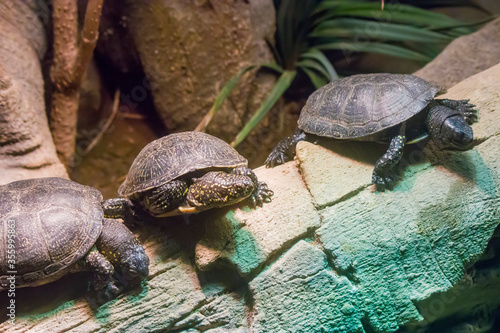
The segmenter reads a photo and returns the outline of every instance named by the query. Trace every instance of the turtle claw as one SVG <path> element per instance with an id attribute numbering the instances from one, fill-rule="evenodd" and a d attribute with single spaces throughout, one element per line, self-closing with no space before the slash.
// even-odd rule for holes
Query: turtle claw
<path id="1" fill-rule="evenodd" d="M 105 218 L 110 218 L 114 219 L 121 218 L 127 226 L 131 227 L 135 225 L 140 225 L 144 224 L 145 217 L 145 212 L 136 204 L 129 199 L 125 198 L 115 198 L 106 200 L 102 203 Z"/>
<path id="2" fill-rule="evenodd" d="M 444 100 L 439 100 L 440 104 L 455 110 L 461 113 L 464 117 L 467 123 L 470 125 L 478 121 L 478 111 L 475 109 L 476 105 L 469 103 L 470 99 L 460 100 L 456 100 L 442 99 Z"/>
<path id="3" fill-rule="evenodd" d="M 256 180 L 256 177 L 253 172 L 250 168 L 244 166 L 240 166 L 233 169 L 232 173 L 234 174 L 246 176 L 251 177 L 254 182 L 254 177 Z"/>
<path id="4" fill-rule="evenodd" d="M 98 291 L 96 295 L 98 304 L 104 304 L 112 300 L 118 296 L 123 290 L 123 288 L 120 288 L 116 286 L 114 282 L 109 282 L 105 287 L 99 290 Z"/>
<path id="5" fill-rule="evenodd" d="M 287 154 L 287 150 L 290 143 L 287 142 L 291 139 L 289 138 L 288 137 L 287 141 L 283 141 L 278 144 L 271 152 L 267 158 L 264 162 L 267 168 L 272 168 L 276 166 L 281 165 L 293 159 L 293 156 L 290 156 L 290 154 Z"/>
<path id="6" fill-rule="evenodd" d="M 394 186 L 395 186 L 396 180 L 394 176 L 389 174 L 384 175 L 386 176 L 381 176 L 374 173 L 372 177 L 372 185 L 375 184 L 376 190 L 380 192 L 384 192 L 386 190 L 393 190 Z"/>
<path id="7" fill-rule="evenodd" d="M 306 133 L 298 129 L 293 135 L 282 140 L 278 143 L 269 155 L 265 162 L 266 168 L 271 168 L 275 166 L 283 164 L 289 161 L 293 160 L 296 152 L 296 146 L 298 142 L 306 140 Z"/>
<path id="8" fill-rule="evenodd" d="M 467 111 L 464 113 L 464 117 L 467 123 L 470 125 L 478 121 L 478 119 L 477 110 L 473 109 L 474 110 Z"/>
<path id="9" fill-rule="evenodd" d="M 271 196 L 273 196 L 274 192 L 268 188 L 267 184 L 264 182 L 259 181 L 257 189 L 251 197 L 252 201 L 254 207 L 258 207 L 256 206 L 262 207 L 264 202 L 268 203 L 272 201 Z"/>
<path id="10" fill-rule="evenodd" d="M 285 162 L 285 153 L 282 151 L 278 149 L 272 151 L 265 161 L 265 164 L 267 168 L 272 168 L 278 165 L 284 164 Z"/>
<path id="11" fill-rule="evenodd" d="M 477 107 L 473 104 L 469 103 L 468 104 L 469 100 L 460 100 L 461 103 L 458 105 L 457 110 L 463 114 L 466 121 L 469 125 L 474 123 L 478 121 L 478 111 L 474 108 Z"/>

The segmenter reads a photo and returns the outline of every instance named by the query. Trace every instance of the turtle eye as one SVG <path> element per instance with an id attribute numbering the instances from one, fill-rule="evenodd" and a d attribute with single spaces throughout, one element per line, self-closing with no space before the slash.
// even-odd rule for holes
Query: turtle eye
<path id="1" fill-rule="evenodd" d="M 235 190 L 236 194 L 241 195 L 239 194 L 243 194 L 247 192 L 248 192 L 249 187 L 248 185 L 244 183 L 240 183 L 235 185 Z"/>

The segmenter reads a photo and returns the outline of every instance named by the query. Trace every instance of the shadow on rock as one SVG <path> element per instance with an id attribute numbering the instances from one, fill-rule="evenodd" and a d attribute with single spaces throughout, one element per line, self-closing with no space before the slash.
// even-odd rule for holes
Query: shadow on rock
<path id="1" fill-rule="evenodd" d="M 377 160 L 386 152 L 388 146 L 374 142 L 370 142 L 339 140 L 317 137 L 315 143 L 340 155 L 357 161 L 362 163 L 374 165 Z"/>
<path id="2" fill-rule="evenodd" d="M 90 274 L 83 272 L 65 276 L 58 280 L 51 283 L 36 287 L 19 288 L 15 290 L 15 298 L 8 297 L 7 291 L 0 293 L 0 324 L 8 319 L 7 314 L 7 307 L 11 299 L 15 299 L 15 312 L 16 317 L 29 316 L 47 317 L 55 315 L 61 310 L 68 306 L 70 301 L 85 297 L 88 284 L 90 278 Z"/>
<path id="3" fill-rule="evenodd" d="M 152 266 L 157 258 L 164 262 L 170 259 L 175 259 L 181 256 L 181 253 L 185 253 L 192 257 L 196 243 L 202 236 L 205 228 L 204 224 L 200 221 L 200 217 L 193 215 L 184 215 L 165 218 L 149 218 L 142 226 L 136 226 L 133 230 L 139 241 L 144 246 L 149 257 Z"/>

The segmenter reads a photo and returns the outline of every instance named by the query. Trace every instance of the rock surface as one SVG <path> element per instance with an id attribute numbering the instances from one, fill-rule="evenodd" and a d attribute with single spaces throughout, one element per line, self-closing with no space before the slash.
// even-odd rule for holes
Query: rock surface
<path id="1" fill-rule="evenodd" d="M 308 191 L 301 180 L 300 174 L 295 164 L 289 163 L 273 170 L 265 169 L 258 169 L 259 179 L 264 179 L 270 188 L 282 196 L 275 196 L 271 202 L 256 210 L 242 209 L 227 212 L 223 210 L 213 211 L 204 216 L 206 232 L 203 238 L 196 246 L 196 264 L 202 270 L 207 270 L 219 260 L 227 262 L 234 266 L 240 275 L 246 276 L 252 273 L 272 257 L 286 249 L 292 241 L 311 235 L 311 231 L 320 226 L 320 218 L 315 209 Z"/>
<path id="2" fill-rule="evenodd" d="M 364 315 L 359 306 L 359 294 L 356 286 L 344 276 L 340 276 L 329 267 L 328 261 L 324 252 L 316 246 L 301 240 L 267 270 L 262 273 L 250 283 L 250 289 L 254 296 L 254 319 L 252 327 L 255 332 L 274 332 L 279 331 L 294 332 L 359 332 L 363 330 L 361 320 Z"/>
<path id="3" fill-rule="evenodd" d="M 77 182 L 98 188 L 103 194 L 105 199 L 115 197 L 119 186 L 124 180 L 133 161 L 140 151 L 150 142 L 158 138 L 157 134 L 152 130 L 151 120 L 147 119 L 138 119 L 126 118 L 123 114 L 119 112 L 111 125 L 104 133 L 100 142 L 87 155 L 85 151 L 88 146 L 103 127 L 104 121 L 108 121 L 106 117 L 102 118 L 97 127 L 81 130 L 82 138 L 77 142 L 74 163 L 74 167 L 71 171 L 71 178 Z"/>
<path id="4" fill-rule="evenodd" d="M 173 331 L 178 332 L 394 332 L 398 330 L 415 332 L 460 331 L 468 327 L 492 327 L 492 318 L 500 303 L 498 263 L 500 208 L 500 95 L 491 92 L 500 92 L 500 64 L 472 77 L 449 90 L 449 98 L 468 98 L 480 108 L 480 121 L 472 127 L 479 137 L 472 149 L 464 152 L 438 152 L 433 145 L 409 147 L 403 158 L 403 179 L 392 192 L 377 193 L 369 184 L 371 176 L 370 166 L 384 149 L 362 143 L 342 148 L 331 143 L 329 148 L 305 142 L 299 144 L 297 159 L 275 169 L 256 169 L 259 179 L 268 183 L 275 192 L 273 202 L 255 210 L 243 206 L 216 210 L 202 215 L 158 221 L 156 225 L 145 225 L 135 230 L 151 259 L 150 276 L 141 288 L 99 307 L 90 293 L 85 292 L 86 275 L 71 276 L 42 287 L 17 290 L 18 310 L 15 326 L 0 323 L 0 329 L 12 332 L 40 331 L 115 332 L 127 330 L 139 332 Z M 0 311 L 5 311 L 8 297 L 0 294 Z"/>
<path id="5" fill-rule="evenodd" d="M 497 64 L 500 57 L 500 18 L 489 23 L 475 33 L 457 38 L 452 42 L 432 61 L 414 74 L 428 81 L 438 84 L 444 88 L 451 87 L 470 76 L 487 69 Z"/>
<path id="6" fill-rule="evenodd" d="M 57 158 L 45 111 L 44 92 L 44 84 L 42 73 L 41 62 L 45 55 L 47 45 L 46 32 L 49 15 L 48 7 L 41 1 L 30 0 L 21 2 L 13 1 L 0 1 L 0 10 L 2 14 L 0 20 L 0 37 L 1 41 L 0 56 L 0 184 L 4 184 L 21 179 L 53 176 L 68 177 L 66 170 Z"/>
<path id="7" fill-rule="evenodd" d="M 148 87 L 137 87 L 135 94 L 139 97 L 139 88 L 151 89 L 156 109 L 161 116 L 167 128 L 173 132 L 193 130 L 213 104 L 216 95 L 231 77 L 244 67 L 273 61 L 272 54 L 266 43 L 266 39 L 273 40 L 275 16 L 272 0 L 248 1 L 173 1 L 155 0 L 145 2 L 127 1 L 124 7 L 123 15 L 127 18 L 127 26 L 135 44 L 148 81 Z M 232 140 L 247 118 L 257 107 L 272 87 L 275 80 L 273 75 L 257 75 L 253 72 L 242 78 L 207 130 L 228 141 Z M 134 99 L 134 90 L 130 96 Z"/>
<path id="8" fill-rule="evenodd" d="M 496 0 L 472 0 L 472 1 L 484 9 L 488 11 L 492 14 L 500 14 L 500 3 Z"/>

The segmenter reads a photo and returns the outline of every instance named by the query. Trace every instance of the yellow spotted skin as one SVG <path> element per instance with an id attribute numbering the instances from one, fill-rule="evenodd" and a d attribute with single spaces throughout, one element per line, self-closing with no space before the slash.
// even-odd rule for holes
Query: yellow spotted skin
<path id="1" fill-rule="evenodd" d="M 190 213 L 197 212 L 215 207 L 220 207 L 237 203 L 249 197 L 254 207 L 262 206 L 264 202 L 270 202 L 273 191 L 269 189 L 266 183 L 259 181 L 251 169 L 241 166 L 225 171 L 219 171 L 199 172 L 189 176 L 174 180 L 145 192 L 137 193 L 129 198 L 117 198 L 105 200 L 102 205 L 106 218 L 113 218 L 118 217 L 138 223 L 144 218 L 143 213 L 148 213 L 153 216 L 160 216 L 182 208 L 182 214 L 191 209 Z"/>
<path id="2" fill-rule="evenodd" d="M 109 261 L 115 266 L 118 266 L 126 260 L 125 253 L 128 249 L 136 246 L 140 246 L 140 244 L 136 237 L 119 221 L 111 219 L 106 219 L 103 227 L 103 231 L 101 236 L 96 243 L 98 251 Z"/>
<path id="3" fill-rule="evenodd" d="M 183 203 L 184 203 L 188 192 L 188 183 L 182 180 L 174 180 L 151 190 L 146 193 L 141 201 L 141 204 L 144 209 L 154 215 L 173 210 Z"/>
<path id="4" fill-rule="evenodd" d="M 189 205 L 197 207 L 221 207 L 242 201 L 251 195 L 255 189 L 255 185 L 251 178 L 247 176 L 238 174 L 230 174 L 223 172 L 209 172 L 202 177 L 199 178 L 190 186 L 187 199 Z"/>
<path id="5" fill-rule="evenodd" d="M 140 243 L 134 235 L 124 224 L 117 220 L 111 219 L 105 219 L 103 223 L 103 228 L 101 236 L 96 243 L 100 255 L 114 267 L 114 271 L 113 275 L 114 281 L 114 285 L 118 288 L 122 288 L 126 289 L 137 285 L 149 275 L 149 259 Z"/>
<path id="6" fill-rule="evenodd" d="M 109 199 L 104 201 L 102 205 L 103 206 L 104 216 L 107 218 L 117 219 L 118 218 L 123 218 L 124 213 L 123 208 L 124 204 L 123 203 L 123 199 L 121 198 L 112 198 L 114 199 Z"/>
<path id="7" fill-rule="evenodd" d="M 94 290 L 103 289 L 106 285 L 112 281 L 112 278 L 115 271 L 112 263 L 108 260 L 104 254 L 99 253 L 99 251 L 94 249 L 87 255 L 85 259 L 85 263 L 88 269 L 94 272 L 91 284 Z"/>
<path id="8" fill-rule="evenodd" d="M 391 141 L 388 149 L 386 153 L 376 162 L 372 176 L 372 183 L 376 185 L 376 187 L 380 192 L 386 189 L 392 189 L 396 181 L 395 176 L 392 169 L 398 164 L 402 157 L 403 153 L 404 146 L 407 138 L 403 135 L 396 135 Z"/>

